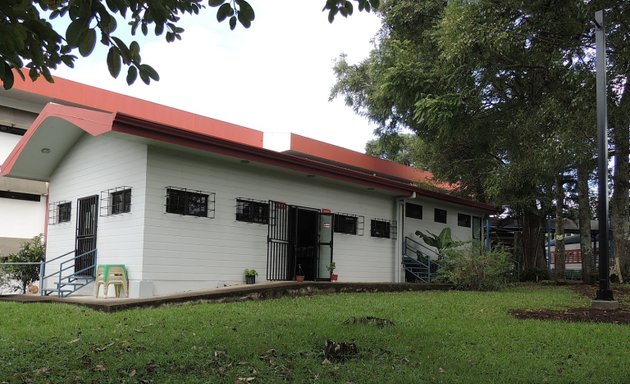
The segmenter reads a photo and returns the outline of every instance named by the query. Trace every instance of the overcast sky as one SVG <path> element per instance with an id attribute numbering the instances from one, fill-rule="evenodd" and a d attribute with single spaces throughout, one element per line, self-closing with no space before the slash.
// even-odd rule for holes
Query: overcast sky
<path id="1" fill-rule="evenodd" d="M 292 0 L 252 1 L 257 16 L 249 30 L 239 26 L 231 32 L 226 22 L 218 23 L 215 17 L 217 9 L 205 9 L 200 16 L 187 17 L 182 25 L 186 30 L 181 41 L 169 44 L 161 38 L 152 38 L 140 43 L 143 62 L 150 64 L 160 73 L 161 80 L 146 87 L 139 78 L 131 88 L 125 84 L 125 68 L 117 80 L 110 77 L 105 64 L 106 47 L 98 47 L 91 57 L 79 59 L 74 69 L 61 69 L 56 72 L 59 76 L 263 131 L 276 132 L 291 132 L 362 152 L 374 129 L 364 118 L 358 116 L 339 99 L 329 103 L 328 97 L 335 80 L 332 69 L 334 60 L 342 53 L 347 53 L 349 62 L 356 62 L 366 57 L 372 47 L 371 41 L 380 27 L 380 21 L 374 14 L 355 11 L 354 15 L 346 19 L 338 16 L 333 24 L 329 24 L 325 13 L 321 11 L 325 0 L 298 1 Z"/>

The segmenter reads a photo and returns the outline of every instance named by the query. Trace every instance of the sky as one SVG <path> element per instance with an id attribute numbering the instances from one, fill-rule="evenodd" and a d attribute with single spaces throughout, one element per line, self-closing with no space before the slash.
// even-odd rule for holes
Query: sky
<path id="1" fill-rule="evenodd" d="M 122 70 L 118 79 L 111 78 L 105 63 L 106 47 L 98 46 L 89 58 L 79 58 L 73 69 L 62 68 L 54 72 L 58 76 L 266 132 L 291 132 L 364 153 L 366 142 L 373 138 L 374 127 L 365 118 L 358 116 L 339 98 L 329 103 L 328 98 L 335 79 L 332 68 L 335 60 L 342 53 L 347 54 L 349 62 L 355 63 L 365 58 L 373 47 L 372 40 L 381 25 L 376 14 L 356 11 L 349 19 L 337 16 L 333 24 L 328 23 L 327 13 L 321 11 L 325 0 L 297 1 L 293 0 L 251 1 L 257 15 L 250 29 L 245 29 L 239 24 L 235 31 L 230 31 L 227 22 L 217 23 L 215 8 L 205 9 L 200 15 L 185 17 L 181 25 L 185 30 L 180 41 L 168 43 L 161 37 L 140 40 L 142 60 L 156 69 L 160 75 L 160 81 L 146 85 L 139 79 L 130 87 L 125 82 L 126 68 Z M 126 25 L 119 23 L 119 30 L 128 29 Z"/>

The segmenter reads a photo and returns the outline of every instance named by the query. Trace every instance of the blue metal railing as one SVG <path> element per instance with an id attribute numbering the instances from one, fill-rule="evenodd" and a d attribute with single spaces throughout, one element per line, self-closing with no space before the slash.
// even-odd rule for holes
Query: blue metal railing
<path id="1" fill-rule="evenodd" d="M 89 283 L 93 278 L 97 257 L 97 250 L 95 249 L 77 255 L 75 250 L 66 253 L 49 260 L 42 261 L 40 267 L 40 295 L 47 295 L 57 291 L 59 296 L 63 296 L 65 291 L 69 295 Z M 46 276 L 46 264 L 68 257 L 74 253 L 74 256 L 63 261 L 59 265 L 59 270 Z M 88 256 L 93 256 L 93 262 L 89 265 L 79 270 L 75 270 L 76 260 Z M 57 277 L 57 289 L 44 289 L 45 280 L 52 277 Z M 62 288 L 72 284 L 73 289 L 69 291 L 62 290 Z M 74 284 L 78 279 L 85 279 L 84 284 Z M 71 274 L 66 272 L 70 270 L 74 271 Z M 92 270 L 90 274 L 85 273 Z"/>
<path id="2" fill-rule="evenodd" d="M 405 237 L 403 244 L 403 261 L 404 269 L 418 280 L 430 283 L 434 274 L 433 270 L 437 271 L 439 268 L 439 264 L 431 258 L 437 259 L 438 255 L 434 250 L 423 244 L 409 237 Z"/>

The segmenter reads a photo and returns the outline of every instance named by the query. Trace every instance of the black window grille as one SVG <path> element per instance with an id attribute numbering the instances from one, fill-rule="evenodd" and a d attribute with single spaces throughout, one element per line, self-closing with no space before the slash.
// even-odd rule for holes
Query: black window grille
<path id="1" fill-rule="evenodd" d="M 269 204 L 265 202 L 252 200 L 243 198 L 237 198 L 236 213 L 236 220 L 239 221 L 264 224 L 268 224 L 269 220 Z"/>
<path id="2" fill-rule="evenodd" d="M 405 216 L 410 218 L 421 219 L 423 218 L 423 209 L 422 205 L 415 204 L 411 203 L 406 203 L 405 210 Z"/>
<path id="3" fill-rule="evenodd" d="M 358 217 L 356 216 L 341 214 L 335 214 L 334 219 L 334 232 L 341 233 L 356 235 L 358 226 Z"/>
<path id="4" fill-rule="evenodd" d="M 442 209 L 436 208 L 435 207 L 434 214 L 434 221 L 440 223 L 447 223 L 447 211 Z"/>
<path id="5" fill-rule="evenodd" d="M 469 215 L 458 213 L 458 226 L 470 228 L 472 220 L 471 221 L 471 216 Z"/>
<path id="6" fill-rule="evenodd" d="M 119 186 L 121 187 L 111 188 L 107 190 L 101 191 L 100 216 L 105 216 L 121 214 L 131 212 L 131 206 L 132 188 L 128 186 Z"/>
<path id="7" fill-rule="evenodd" d="M 390 229 L 391 225 L 389 221 L 377 219 L 373 219 L 371 222 L 371 236 L 373 237 L 386 238 L 390 238 Z"/>
<path id="8" fill-rule="evenodd" d="M 111 215 L 130 212 L 131 202 L 131 189 L 126 189 L 111 193 Z"/>
<path id="9" fill-rule="evenodd" d="M 201 191 L 190 190 L 183 188 L 171 187 L 167 187 L 166 206 L 166 212 L 171 213 L 201 217 L 207 217 L 214 218 L 214 198 L 215 194 L 205 193 Z"/>
<path id="10" fill-rule="evenodd" d="M 57 219 L 58 217 L 57 223 L 70 222 L 71 220 L 71 202 L 62 202 L 64 203 L 59 203 L 57 206 L 58 214 Z"/>

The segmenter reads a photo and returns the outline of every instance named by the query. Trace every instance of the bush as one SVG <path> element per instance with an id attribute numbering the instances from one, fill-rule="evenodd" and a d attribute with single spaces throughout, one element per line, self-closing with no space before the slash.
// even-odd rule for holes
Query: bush
<path id="1" fill-rule="evenodd" d="M 502 248 L 496 248 L 490 251 L 485 250 L 478 246 L 474 246 L 467 249 L 448 249 L 440 273 L 442 278 L 460 289 L 486 291 L 497 290 L 507 285 L 510 274 L 513 268 L 509 252 Z"/>
<path id="2" fill-rule="evenodd" d="M 43 260 L 45 255 L 45 246 L 41 235 L 35 237 L 31 240 L 23 243 L 21 248 L 17 253 L 11 254 L 1 260 L 0 262 L 20 263 L 23 262 L 39 262 Z M 6 279 L 18 281 L 20 284 L 19 288 L 25 293 L 29 284 L 33 283 L 39 279 L 40 265 L 7 265 L 3 267 Z"/>

